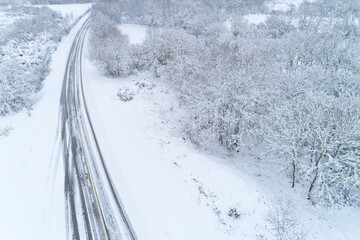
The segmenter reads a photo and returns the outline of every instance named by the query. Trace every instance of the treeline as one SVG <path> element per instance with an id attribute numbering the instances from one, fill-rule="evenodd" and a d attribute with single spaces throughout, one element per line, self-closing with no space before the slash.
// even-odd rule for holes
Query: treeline
<path id="1" fill-rule="evenodd" d="M 41 5 L 50 4 L 63 4 L 80 3 L 88 3 L 95 2 L 92 0 L 28 0 L 33 4 Z"/>
<path id="2" fill-rule="evenodd" d="M 38 5 L 57 4 L 62 4 L 81 3 L 88 3 L 95 2 L 92 0 L 1 0 L 0 5 L 9 5 L 7 4 L 16 5 L 33 4 Z"/>
<path id="3" fill-rule="evenodd" d="M 68 26 L 68 21 L 59 14 L 46 7 L 39 8 L 25 7 L 13 7 L 7 11 L 14 11 L 17 13 L 26 13 L 27 17 L 17 20 L 4 31 L 0 35 L 0 116 L 4 116 L 9 114 L 18 112 L 25 108 L 30 109 L 36 99 L 35 94 L 41 89 L 42 83 L 49 71 L 49 66 L 52 54 L 56 48 L 57 44 L 65 33 Z"/>
<path id="4" fill-rule="evenodd" d="M 152 70 L 156 76 L 164 76 L 180 93 L 182 106 L 189 111 L 191 117 L 184 129 L 193 142 L 201 146 L 210 147 L 219 143 L 231 151 L 239 151 L 242 146 L 252 147 L 261 146 L 263 150 L 280 157 L 289 171 L 292 187 L 296 187 L 299 183 L 307 188 L 307 197 L 314 203 L 325 205 L 360 205 L 360 55 L 359 4 L 353 1 L 324 0 L 313 3 L 304 2 L 300 7 L 286 12 L 270 12 L 265 24 L 255 25 L 249 24 L 243 17 L 243 13 L 264 11 L 263 1 L 253 1 L 247 10 L 231 7 L 236 1 L 155 1 L 148 0 L 127 2 L 113 5 L 109 1 L 94 6 L 91 49 L 93 58 L 100 63 L 105 73 L 112 76 L 123 76 L 144 70 Z M 131 47 L 116 27 L 116 23 L 122 21 L 134 22 L 151 26 L 144 44 Z M 118 11 L 117 19 L 107 15 L 106 9 L 112 6 L 112 15 Z M 231 30 L 224 27 L 224 20 L 231 20 Z M 99 53 L 104 54 L 100 59 L 96 57 Z"/>

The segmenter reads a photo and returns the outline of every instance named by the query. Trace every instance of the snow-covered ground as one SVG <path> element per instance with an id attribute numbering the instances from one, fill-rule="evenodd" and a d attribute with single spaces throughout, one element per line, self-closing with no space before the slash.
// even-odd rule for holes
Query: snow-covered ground
<path id="1" fill-rule="evenodd" d="M 257 24 L 255 25 L 262 23 L 264 23 L 266 20 L 268 16 L 269 15 L 263 14 L 247 14 L 249 15 L 245 15 L 244 18 L 245 19 L 250 23 L 253 24 Z"/>
<path id="2" fill-rule="evenodd" d="M 360 213 L 358 209 L 327 210 L 315 207 L 306 200 L 303 193 L 291 189 L 288 180 L 278 165 L 243 150 L 238 155 L 230 157 L 220 151 L 211 155 L 194 148 L 180 129 L 185 114 L 178 105 L 176 92 L 160 78 L 155 78 L 148 72 L 122 79 L 111 79 L 104 77 L 88 59 L 86 54 L 83 62 L 86 95 L 94 125 L 112 175 L 134 227 L 141 239 L 273 239 L 269 224 L 265 219 L 269 210 L 276 205 L 276 200 L 281 196 L 292 201 L 299 223 L 303 225 L 303 230 L 308 233 L 308 239 L 357 239 L 360 234 Z M 138 43 L 143 40 L 145 31 L 144 26 L 120 26 L 124 34 L 130 34 L 129 38 L 132 43 Z M 124 102 L 117 96 L 117 92 L 134 94 L 132 100 Z M 239 219 L 229 216 L 230 209 L 236 209 Z"/>
<path id="3" fill-rule="evenodd" d="M 90 8 L 92 4 L 62 4 L 58 5 L 45 5 L 54 11 L 59 12 L 64 17 L 70 17 L 73 19 L 75 19 L 82 15 L 86 10 Z"/>
<path id="4" fill-rule="evenodd" d="M 41 97 L 34 107 L 33 111 L 29 112 L 24 111 L 18 114 L 0 119 L 0 128 L 9 126 L 13 128 L 8 137 L 0 136 L 0 150 L 1 154 L 0 183 L 1 194 L 0 203 L 0 238 L 12 240 L 23 239 L 31 240 L 48 239 L 65 239 L 65 230 L 63 184 L 63 171 L 59 156 L 59 150 L 54 146 L 60 146 L 55 144 L 58 132 L 59 101 L 63 77 L 68 53 L 75 35 L 84 19 L 62 40 L 53 56 L 51 66 L 52 71 L 44 82 L 44 86 L 40 93 Z"/>
<path id="5" fill-rule="evenodd" d="M 141 25 L 133 24 L 122 24 L 118 25 L 119 30 L 125 35 L 127 35 L 131 44 L 140 44 L 145 40 L 146 34 L 146 27 Z"/>
<path id="6" fill-rule="evenodd" d="M 269 1 L 267 5 L 270 10 L 279 11 L 285 11 L 289 10 L 292 6 L 296 7 L 300 5 L 305 0 L 272 0 L 274 1 Z M 311 0 L 308 2 L 317 1 L 315 0 Z"/>
<path id="7" fill-rule="evenodd" d="M 291 185 L 290 180 L 279 161 L 263 156 L 257 154 L 253 154 L 246 149 L 242 149 L 238 155 L 224 159 L 224 164 L 229 164 L 238 172 L 243 172 L 259 185 L 263 191 L 273 204 L 279 198 L 286 199 L 291 201 L 299 221 L 304 226 L 304 230 L 308 231 L 308 239 L 345 240 L 349 239 L 356 240 L 360 234 L 360 209 L 354 208 L 328 209 L 321 207 L 317 207 L 311 204 L 306 198 L 307 190 L 298 185 L 295 189 L 290 188 Z"/>

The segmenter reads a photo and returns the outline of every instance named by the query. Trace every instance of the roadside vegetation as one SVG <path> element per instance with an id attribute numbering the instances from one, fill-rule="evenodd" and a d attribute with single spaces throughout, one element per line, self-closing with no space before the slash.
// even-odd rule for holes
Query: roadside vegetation
<path id="1" fill-rule="evenodd" d="M 206 148 L 222 145 L 231 153 L 246 147 L 268 154 L 274 154 L 281 158 L 291 180 L 289 187 L 306 187 L 306 196 L 312 203 L 327 206 L 360 206 L 360 90 L 360 57 L 359 53 L 360 35 L 359 21 L 360 5 L 354 1 L 319 0 L 312 3 L 308 2 L 284 12 L 270 12 L 266 7 L 266 1 L 180 1 L 163 1 L 141 0 L 117 2 L 105 1 L 94 5 L 92 16 L 90 47 L 92 59 L 97 62 L 107 76 L 122 77 L 150 69 L 158 77 L 163 77 L 179 92 L 181 104 L 189 113 L 189 119 L 183 129 L 194 144 Z M 129 45 L 127 38 L 119 31 L 116 24 L 121 22 L 142 24 L 150 26 L 144 44 L 137 46 Z M 243 16 L 250 13 L 267 14 L 266 22 L 257 25 L 248 23 Z M 226 21 L 232 24 L 229 30 L 224 26 Z"/>
<path id="2" fill-rule="evenodd" d="M 57 13 L 46 7 L 27 7 L 17 5 L 7 8 L 1 9 L 6 15 L 14 19 L 12 23 L 5 26 L 0 34 L 0 111 L 0 116 L 4 116 L 18 112 L 24 109 L 30 109 L 37 99 L 37 92 L 41 89 L 43 81 L 50 71 L 49 67 L 52 53 L 55 51 L 58 43 L 67 32 L 69 25 L 69 20 Z"/>

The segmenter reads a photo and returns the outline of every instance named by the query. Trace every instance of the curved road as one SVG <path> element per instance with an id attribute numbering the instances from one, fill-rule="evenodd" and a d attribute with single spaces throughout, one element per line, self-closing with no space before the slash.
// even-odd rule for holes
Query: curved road
<path id="1" fill-rule="evenodd" d="M 82 52 L 85 38 L 89 25 L 89 19 L 87 19 L 78 32 L 72 45 L 68 58 L 63 84 L 61 98 L 61 132 L 65 174 L 65 198 L 67 233 L 68 239 L 128 239 L 133 240 L 137 239 L 134 231 L 126 214 L 108 171 L 95 134 L 86 102 L 83 86 L 82 75 Z"/>

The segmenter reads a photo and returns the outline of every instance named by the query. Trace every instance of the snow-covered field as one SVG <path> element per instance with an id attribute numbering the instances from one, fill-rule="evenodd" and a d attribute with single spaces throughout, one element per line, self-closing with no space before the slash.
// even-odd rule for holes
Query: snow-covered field
<path id="1" fill-rule="evenodd" d="M 295 6 L 295 7 L 300 5 L 304 0 L 276 0 L 272 1 L 268 1 L 270 2 L 266 5 L 268 6 L 270 10 L 279 11 L 286 11 L 292 7 L 290 6 Z M 312 2 L 311 0 L 308 2 Z"/>
<path id="2" fill-rule="evenodd" d="M 92 4 L 63 4 L 59 5 L 47 5 L 47 7 L 48 7 L 54 11 L 61 13 L 63 17 L 69 17 L 74 20 L 78 18 L 80 16 L 87 10 L 91 7 Z"/>
<path id="3" fill-rule="evenodd" d="M 121 32 L 126 35 L 127 35 L 131 44 L 140 44 L 145 40 L 146 34 L 146 27 L 140 25 L 134 24 L 120 24 L 118 27 Z"/>

